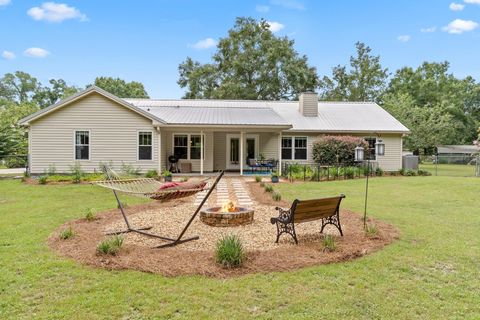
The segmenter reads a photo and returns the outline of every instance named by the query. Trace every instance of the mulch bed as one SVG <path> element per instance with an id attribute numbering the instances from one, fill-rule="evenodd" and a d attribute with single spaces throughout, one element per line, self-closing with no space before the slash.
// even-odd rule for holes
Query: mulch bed
<path id="1" fill-rule="evenodd" d="M 205 226 L 197 218 L 185 236 L 200 235 L 200 240 L 194 241 L 171 248 L 153 249 L 152 246 L 162 244 L 161 240 L 149 238 L 130 233 L 125 235 L 125 243 L 117 256 L 101 255 L 96 253 L 97 243 L 106 238 L 105 231 L 122 229 L 122 220 L 117 208 L 97 214 L 97 219 L 91 222 L 81 219 L 67 222 L 52 233 L 48 240 L 49 246 L 61 255 L 87 265 L 109 269 L 129 269 L 161 274 L 167 276 L 192 275 L 202 275 L 219 278 L 224 278 L 252 273 L 286 271 L 322 264 L 346 261 L 377 251 L 398 238 L 399 234 L 395 227 L 382 221 L 370 219 L 369 223 L 374 223 L 380 232 L 374 239 L 365 235 L 361 216 L 348 210 L 342 210 L 340 215 L 345 236 L 341 238 L 335 228 L 328 228 L 327 233 L 333 234 L 338 248 L 333 252 L 325 252 L 319 233 L 320 221 L 298 225 L 297 232 L 299 239 L 299 245 L 295 245 L 289 235 L 283 235 L 279 244 L 274 244 L 276 233 L 275 226 L 268 223 L 268 218 L 276 215 L 275 206 L 289 207 L 287 202 L 274 202 L 269 194 L 264 193 L 256 183 L 248 183 L 250 194 L 256 202 L 255 222 L 251 225 L 233 228 L 218 228 Z M 194 197 L 167 203 L 153 202 L 126 208 L 129 218 L 139 226 L 148 224 L 153 226 L 152 232 L 170 236 L 177 234 L 192 212 Z M 213 250 L 216 240 L 224 233 L 238 233 L 247 251 L 247 260 L 241 268 L 225 269 L 215 263 Z M 67 240 L 60 240 L 59 233 L 69 226 L 75 231 L 75 237 Z M 174 226 L 162 225 L 171 221 Z"/>

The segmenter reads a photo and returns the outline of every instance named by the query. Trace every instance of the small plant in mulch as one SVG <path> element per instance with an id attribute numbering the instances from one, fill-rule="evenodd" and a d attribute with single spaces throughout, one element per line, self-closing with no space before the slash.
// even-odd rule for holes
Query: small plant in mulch
<path id="1" fill-rule="evenodd" d="M 96 215 L 95 210 L 91 208 L 87 208 L 85 211 L 85 219 L 90 222 L 95 220 L 96 219 Z"/>
<path id="2" fill-rule="evenodd" d="M 127 208 L 128 206 L 127 202 L 121 202 L 121 204 L 123 208 Z M 118 204 L 117 203 L 117 208 L 120 209 L 120 205 Z"/>
<path id="3" fill-rule="evenodd" d="M 267 184 L 265 184 L 264 188 L 265 192 L 273 192 L 273 187 L 271 185 Z"/>
<path id="4" fill-rule="evenodd" d="M 153 170 L 155 169 L 151 170 L 150 170 L 146 172 L 145 177 L 147 178 L 151 178 L 155 179 L 158 178 L 158 174 L 157 170 Z"/>
<path id="5" fill-rule="evenodd" d="M 257 175 L 255 177 L 255 181 L 258 183 L 262 182 L 262 177 Z"/>
<path id="6" fill-rule="evenodd" d="M 322 243 L 324 247 L 323 251 L 332 252 L 336 250 L 336 245 L 335 240 L 333 236 L 328 234 L 326 234 L 323 236 Z"/>
<path id="7" fill-rule="evenodd" d="M 260 185 L 259 183 L 260 187 L 264 188 L 265 184 L 265 182 L 260 182 Z"/>
<path id="8" fill-rule="evenodd" d="M 117 255 L 121 248 L 124 240 L 122 236 L 116 235 L 98 243 L 97 248 L 97 253 L 109 255 Z"/>
<path id="9" fill-rule="evenodd" d="M 75 235 L 75 234 L 71 227 L 68 228 L 64 230 L 59 234 L 59 238 L 63 240 L 66 240 L 74 237 Z"/>
<path id="10" fill-rule="evenodd" d="M 181 180 L 181 182 L 187 182 L 189 179 L 189 177 L 182 177 Z"/>
<path id="11" fill-rule="evenodd" d="M 71 166 L 70 165 L 70 169 L 72 177 L 72 182 L 75 183 L 80 183 L 85 174 L 79 162 L 76 162 L 75 165 Z"/>
<path id="12" fill-rule="evenodd" d="M 377 238 L 379 235 L 378 229 L 376 225 L 374 224 L 367 224 L 365 228 L 365 232 L 367 236 L 368 237 L 373 238 Z"/>
<path id="13" fill-rule="evenodd" d="M 278 191 L 274 191 L 272 194 L 272 199 L 275 201 L 280 201 L 281 199 L 281 195 Z"/>
<path id="14" fill-rule="evenodd" d="M 38 183 L 42 185 L 43 185 L 47 184 L 48 180 L 48 177 L 46 175 L 42 175 L 44 176 L 40 176 L 38 179 Z"/>
<path id="15" fill-rule="evenodd" d="M 245 259 L 245 251 L 240 239 L 237 235 L 227 235 L 218 240 L 216 245 L 215 254 L 216 262 L 226 268 L 231 268 L 240 267 L 243 263 Z"/>

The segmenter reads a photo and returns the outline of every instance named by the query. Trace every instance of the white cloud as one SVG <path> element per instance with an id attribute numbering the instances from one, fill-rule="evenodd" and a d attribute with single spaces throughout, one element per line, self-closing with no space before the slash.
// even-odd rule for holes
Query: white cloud
<path id="1" fill-rule="evenodd" d="M 398 40 L 402 42 L 408 42 L 411 38 L 411 36 L 409 35 L 401 35 L 397 37 Z"/>
<path id="2" fill-rule="evenodd" d="M 11 3 L 11 0 L 0 0 L 0 6 L 5 6 Z"/>
<path id="3" fill-rule="evenodd" d="M 456 20 L 451 21 L 448 25 L 442 28 L 443 31 L 453 34 L 460 34 L 464 32 L 472 31 L 478 27 L 478 23 L 473 21 L 469 20 L 456 19 Z"/>
<path id="4" fill-rule="evenodd" d="M 282 24 L 278 22 L 271 21 L 267 21 L 268 25 L 269 23 L 269 28 L 272 33 L 275 33 L 285 28 L 285 25 Z"/>
<path id="5" fill-rule="evenodd" d="M 434 26 L 432 27 L 422 28 L 419 30 L 423 33 L 430 33 L 435 32 L 437 28 Z"/>
<path id="6" fill-rule="evenodd" d="M 272 5 L 276 5 L 284 7 L 288 9 L 305 10 L 305 7 L 303 3 L 299 1 L 291 0 L 272 0 L 270 1 Z"/>
<path id="7" fill-rule="evenodd" d="M 50 52 L 44 49 L 35 47 L 33 47 L 26 49 L 23 53 L 24 55 L 28 57 L 39 58 L 43 58 L 47 57 L 50 53 Z"/>
<path id="8" fill-rule="evenodd" d="M 53 2 L 45 2 L 39 7 L 33 7 L 28 10 L 27 14 L 35 20 L 39 21 L 44 20 L 50 22 L 61 22 L 65 20 L 72 19 L 78 19 L 81 21 L 86 21 L 88 20 L 87 16 L 74 7 L 69 6 L 66 4 L 57 3 Z"/>
<path id="9" fill-rule="evenodd" d="M 258 12 L 265 13 L 269 11 L 270 9 L 270 7 L 266 5 L 257 5 L 255 9 Z"/>
<path id="10" fill-rule="evenodd" d="M 450 10 L 455 11 L 462 11 L 464 9 L 465 5 L 458 3 L 452 2 L 449 6 Z"/>
<path id="11" fill-rule="evenodd" d="M 4 50 L 2 53 L 2 57 L 5 59 L 10 60 L 10 59 L 14 59 L 16 56 L 13 52 Z"/>
<path id="12" fill-rule="evenodd" d="M 465 3 L 472 4 L 480 4 L 480 0 L 464 0 Z"/>
<path id="13" fill-rule="evenodd" d="M 206 49 L 216 46 L 217 42 L 217 41 L 212 38 L 205 38 L 207 39 L 200 40 L 193 45 L 191 46 L 194 48 L 199 50 Z"/>

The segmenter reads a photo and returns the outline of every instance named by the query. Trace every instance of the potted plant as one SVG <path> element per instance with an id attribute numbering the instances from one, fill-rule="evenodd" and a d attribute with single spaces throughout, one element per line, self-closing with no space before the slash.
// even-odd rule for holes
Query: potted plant
<path id="1" fill-rule="evenodd" d="M 275 172 L 271 174 L 271 182 L 274 183 L 278 183 L 279 181 L 279 174 L 276 172 Z"/>
<path id="2" fill-rule="evenodd" d="M 172 180 L 172 173 L 168 170 L 164 170 L 166 171 L 163 171 L 162 175 L 164 179 L 165 182 L 171 182 Z"/>

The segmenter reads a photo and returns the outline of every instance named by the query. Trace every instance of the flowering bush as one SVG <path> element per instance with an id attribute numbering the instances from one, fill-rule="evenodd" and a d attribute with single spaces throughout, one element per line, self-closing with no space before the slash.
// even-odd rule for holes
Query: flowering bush
<path id="1" fill-rule="evenodd" d="M 323 165 L 336 165 L 334 164 L 350 165 L 354 164 L 355 152 L 355 148 L 358 146 L 362 146 L 367 154 L 368 144 L 362 137 L 346 136 L 321 136 L 313 144 L 313 160 Z"/>

